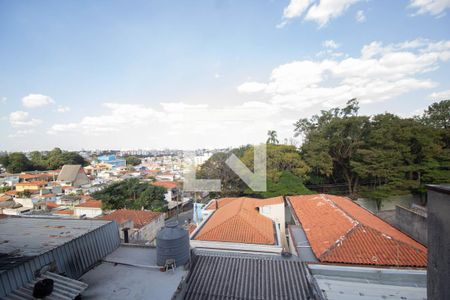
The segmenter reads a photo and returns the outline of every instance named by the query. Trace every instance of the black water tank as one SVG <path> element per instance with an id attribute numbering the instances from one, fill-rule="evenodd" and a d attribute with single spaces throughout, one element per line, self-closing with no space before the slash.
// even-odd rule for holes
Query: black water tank
<path id="1" fill-rule="evenodd" d="M 176 265 L 181 266 L 185 264 L 189 261 L 190 257 L 190 253 L 189 234 L 187 230 L 186 230 L 175 221 L 166 224 L 158 233 L 156 237 L 157 255 L 157 264 L 160 266 L 164 266 L 167 259 L 175 259 Z"/>

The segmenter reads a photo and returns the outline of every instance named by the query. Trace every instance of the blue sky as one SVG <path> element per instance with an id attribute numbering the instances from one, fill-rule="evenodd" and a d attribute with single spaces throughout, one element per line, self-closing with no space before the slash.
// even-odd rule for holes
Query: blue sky
<path id="1" fill-rule="evenodd" d="M 58 146 L 66 149 L 95 148 L 134 149 L 139 148 L 177 148 L 224 147 L 264 141 L 268 129 L 276 129 L 281 139 L 292 139 L 295 120 L 344 103 L 353 96 L 360 99 L 362 112 L 372 114 L 388 111 L 407 116 L 417 114 L 434 101 L 450 97 L 450 35 L 450 0 L 383 0 L 361 1 L 356 0 L 154 1 L 0 1 L 0 116 L 1 150 L 49 149 Z"/>

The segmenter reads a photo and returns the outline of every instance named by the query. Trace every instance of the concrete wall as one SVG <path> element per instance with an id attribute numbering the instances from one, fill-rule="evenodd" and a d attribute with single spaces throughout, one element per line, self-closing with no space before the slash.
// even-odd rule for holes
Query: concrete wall
<path id="1" fill-rule="evenodd" d="M 277 227 L 280 234 L 278 238 L 281 240 L 281 244 L 284 248 L 288 249 L 288 246 L 286 238 L 285 221 L 285 207 L 283 202 L 279 204 L 261 206 L 259 209 L 260 214 L 265 216 L 273 220 Z"/>
<path id="2" fill-rule="evenodd" d="M 428 186 L 428 250 L 428 280 L 427 291 L 428 299 L 450 299 L 450 186 L 445 187 L 435 186 Z"/>
<path id="3" fill-rule="evenodd" d="M 133 240 L 141 241 L 143 240 L 147 241 L 151 241 L 155 239 L 158 232 L 164 225 L 164 214 L 161 214 L 161 215 L 150 223 L 139 229 L 131 238 Z"/>
<path id="4" fill-rule="evenodd" d="M 102 213 L 102 209 L 98 208 L 77 207 L 76 207 L 75 206 L 74 213 L 76 216 L 80 216 L 84 215 L 88 218 L 94 218 L 101 215 Z"/>
<path id="5" fill-rule="evenodd" d="M 427 238 L 428 234 L 427 229 L 427 217 L 418 213 L 413 210 L 408 209 L 402 206 L 397 205 L 395 211 L 395 226 L 416 240 L 425 245 L 427 245 Z"/>

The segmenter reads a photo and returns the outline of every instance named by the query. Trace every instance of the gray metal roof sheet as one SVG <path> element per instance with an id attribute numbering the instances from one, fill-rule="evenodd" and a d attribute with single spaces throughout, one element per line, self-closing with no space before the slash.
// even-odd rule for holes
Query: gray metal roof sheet
<path id="1" fill-rule="evenodd" d="M 61 219 L 47 218 L 20 217 L 9 217 L 0 219 L 0 253 L 9 254 L 14 252 L 14 256 L 34 256 L 39 255 L 96 229 L 110 222 L 111 221 L 93 220 Z"/>
<path id="2" fill-rule="evenodd" d="M 267 300 L 274 299 L 314 299 L 309 283 L 309 276 L 305 266 L 301 261 L 294 259 L 275 259 L 271 257 L 255 255 L 220 255 L 216 253 L 213 255 L 209 255 L 199 252 L 194 252 L 193 255 L 191 271 L 186 280 L 186 287 L 184 293 L 184 299 L 225 299 L 229 300 L 234 299 L 263 299 Z"/>
<path id="3" fill-rule="evenodd" d="M 36 282 L 46 278 L 54 280 L 54 287 L 53 292 L 44 299 L 49 300 L 72 300 L 89 286 L 85 283 L 50 272 L 47 272 L 42 275 L 26 285 L 12 292 L 7 296 L 2 299 L 6 300 L 27 299 L 34 300 L 33 294 L 33 289 Z"/>

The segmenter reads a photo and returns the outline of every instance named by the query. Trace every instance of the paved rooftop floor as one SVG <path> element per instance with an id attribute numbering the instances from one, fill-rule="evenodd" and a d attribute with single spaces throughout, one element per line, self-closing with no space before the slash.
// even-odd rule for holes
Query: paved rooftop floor
<path id="1" fill-rule="evenodd" d="M 156 265 L 156 249 L 147 247 L 134 247 L 122 245 L 116 250 L 105 258 L 103 263 L 99 265 L 82 276 L 79 280 L 89 284 L 88 288 L 82 295 L 83 299 L 162 299 L 170 299 L 176 290 L 183 277 L 187 276 L 187 271 L 182 267 L 178 267 L 175 271 L 161 272 Z"/>

